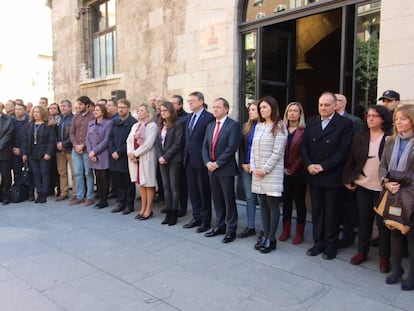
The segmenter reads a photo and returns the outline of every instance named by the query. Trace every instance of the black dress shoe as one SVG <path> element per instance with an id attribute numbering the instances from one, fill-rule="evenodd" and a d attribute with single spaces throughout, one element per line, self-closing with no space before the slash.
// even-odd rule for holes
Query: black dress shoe
<path id="1" fill-rule="evenodd" d="M 117 213 L 123 211 L 126 207 L 125 205 L 121 204 L 120 203 L 117 207 L 111 210 L 111 213 Z"/>
<path id="2" fill-rule="evenodd" d="M 218 235 L 222 235 L 226 234 L 226 230 L 224 229 L 220 229 L 216 227 L 215 226 L 212 230 L 206 233 L 205 232 L 205 237 L 213 237 Z"/>
<path id="3" fill-rule="evenodd" d="M 236 236 L 236 233 L 234 232 L 228 232 L 225 236 L 222 241 L 224 243 L 229 243 L 235 240 Z"/>
<path id="4" fill-rule="evenodd" d="M 264 244 L 266 240 L 266 237 L 264 235 L 260 235 L 259 233 L 259 236 L 255 245 L 254 244 L 254 248 L 257 250 L 261 250 L 260 249 Z"/>
<path id="5" fill-rule="evenodd" d="M 7 205 L 11 203 L 11 201 L 7 199 L 3 199 L 2 205 Z"/>
<path id="6" fill-rule="evenodd" d="M 259 250 L 261 253 L 270 253 L 271 251 L 276 249 L 276 240 L 272 241 L 271 241 L 268 239 L 266 239 L 266 240 L 263 245 L 263 246 L 260 247 Z"/>
<path id="7" fill-rule="evenodd" d="M 202 224 L 202 225 L 197 228 L 196 232 L 198 233 L 202 233 L 208 231 L 211 227 L 212 226 Z"/>
<path id="8" fill-rule="evenodd" d="M 246 238 L 250 236 L 252 236 L 256 234 L 256 232 L 254 228 L 253 229 L 246 227 L 243 232 L 239 233 L 238 236 L 240 238 Z"/>
<path id="9" fill-rule="evenodd" d="M 97 209 L 101 209 L 109 206 L 107 202 L 99 202 L 99 203 L 95 205 L 96 210 Z"/>
<path id="10" fill-rule="evenodd" d="M 190 222 L 184 225 L 183 224 L 183 228 L 192 228 L 201 226 L 201 220 L 198 220 L 192 219 Z"/>
<path id="11" fill-rule="evenodd" d="M 330 251 L 325 251 L 322 257 L 323 257 L 323 259 L 327 260 L 331 260 L 335 258 L 336 258 L 336 251 L 332 250 L 328 250 Z"/>
<path id="12" fill-rule="evenodd" d="M 307 250 L 306 254 L 309 256 L 316 256 L 323 252 L 323 249 L 320 248 L 316 246 L 313 246 L 313 247 L 308 250 Z"/>
<path id="13" fill-rule="evenodd" d="M 134 212 L 134 207 L 130 206 L 126 207 L 122 212 L 123 215 L 126 215 L 131 213 Z"/>

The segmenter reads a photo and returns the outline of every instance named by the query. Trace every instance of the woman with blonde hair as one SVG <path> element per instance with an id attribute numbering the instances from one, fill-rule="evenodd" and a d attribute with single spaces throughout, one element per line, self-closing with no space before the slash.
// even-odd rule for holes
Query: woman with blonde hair
<path id="1" fill-rule="evenodd" d="M 156 180 L 156 168 L 157 164 L 155 143 L 158 131 L 156 123 L 153 120 L 153 110 L 149 104 L 144 103 L 139 105 L 138 110 L 138 122 L 133 125 L 127 140 L 127 147 L 128 163 L 131 181 L 140 185 L 141 199 L 141 209 L 135 218 L 141 220 L 146 220 L 153 216 L 152 206 L 155 194 Z"/>
<path id="2" fill-rule="evenodd" d="M 27 134 L 23 143 L 21 151 L 23 162 L 29 161 L 29 163 L 32 169 L 37 196 L 35 203 L 44 203 L 47 201 L 47 197 L 50 177 L 49 173 L 50 167 L 50 161 L 55 149 L 56 139 L 54 128 L 48 124 L 48 111 L 44 106 L 40 105 L 32 108 L 30 115 L 30 121 Z"/>
<path id="3" fill-rule="evenodd" d="M 296 231 L 295 236 L 292 241 L 293 244 L 299 244 L 303 242 L 304 238 L 304 231 L 306 220 L 306 209 L 305 198 L 307 185 L 305 179 L 305 174 L 300 153 L 300 147 L 302 139 L 304 133 L 305 123 L 304 111 L 302 105 L 298 102 L 291 102 L 286 108 L 284 116 L 284 121 L 288 130 L 288 136 L 285 149 L 284 164 L 284 181 L 283 204 L 283 230 L 279 238 L 280 241 L 286 241 L 290 236 L 293 201 L 295 204 L 297 213 L 296 224 Z"/>
<path id="4" fill-rule="evenodd" d="M 408 261 L 409 273 L 401 285 L 401 290 L 414 290 L 414 207 L 412 202 L 404 200 L 407 192 L 412 194 L 414 190 L 413 180 L 414 172 L 414 105 L 408 104 L 397 107 L 394 113 L 394 135 L 387 138 L 385 144 L 380 166 L 380 176 L 383 181 L 383 185 L 384 189 L 389 191 L 393 203 L 392 212 L 395 220 L 400 220 L 402 225 L 411 227 L 410 230 L 404 235 L 397 227 L 391 231 L 391 273 L 386 279 L 386 284 L 392 284 L 396 283 L 402 278 L 404 271 L 401 264 L 406 242 L 409 256 Z M 403 191 L 405 195 L 396 195 L 400 192 Z M 388 215 L 383 214 L 385 221 Z M 408 215 L 408 221 L 403 216 Z"/>

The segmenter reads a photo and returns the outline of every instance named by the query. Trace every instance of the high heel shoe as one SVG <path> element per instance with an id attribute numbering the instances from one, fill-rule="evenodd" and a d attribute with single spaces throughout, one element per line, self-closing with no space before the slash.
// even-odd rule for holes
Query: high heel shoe
<path id="1" fill-rule="evenodd" d="M 401 278 L 404 273 L 404 270 L 400 267 L 392 270 L 391 274 L 386 278 L 386 284 L 394 284 L 398 282 Z"/>
<path id="2" fill-rule="evenodd" d="M 254 244 L 254 248 L 257 250 L 261 250 L 260 249 L 264 244 L 267 239 L 265 238 L 267 237 L 262 236 L 259 240 L 259 237 L 255 245 Z"/>
<path id="3" fill-rule="evenodd" d="M 138 213 L 135 217 L 135 219 L 139 220 L 144 216 L 140 213 Z"/>
<path id="4" fill-rule="evenodd" d="M 153 216 L 153 212 L 151 210 L 151 213 L 147 216 L 142 215 L 141 218 L 137 218 L 140 220 L 147 220 Z"/>
<path id="5" fill-rule="evenodd" d="M 259 251 L 262 253 L 267 253 L 271 252 L 271 251 L 276 249 L 276 240 L 272 241 L 271 241 L 268 239 L 266 239 L 266 240 L 262 247 L 260 247 Z"/>

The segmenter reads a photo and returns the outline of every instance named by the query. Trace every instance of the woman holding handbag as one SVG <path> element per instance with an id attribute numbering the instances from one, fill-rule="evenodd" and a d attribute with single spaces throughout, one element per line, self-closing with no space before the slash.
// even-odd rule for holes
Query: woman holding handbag
<path id="1" fill-rule="evenodd" d="M 405 174 L 412 181 L 410 177 L 414 171 L 414 105 L 408 104 L 397 107 L 394 113 L 394 135 L 388 139 L 386 141 L 380 167 L 380 175 L 383 179 L 384 188 L 394 195 L 401 191 L 403 185 L 399 182 L 388 179 L 389 172 L 397 172 L 403 178 Z M 406 240 L 409 256 L 408 260 L 409 272 L 401 286 L 401 290 L 414 290 L 414 240 L 413 219 L 411 219 L 411 228 L 405 236 L 398 230 L 391 230 L 391 273 L 386 279 L 386 284 L 392 284 L 396 283 L 403 277 L 404 271 L 401 265 Z M 412 214 L 413 207 L 411 201 L 410 204 L 402 204 L 397 207 L 403 209 L 405 214 L 409 208 Z M 414 190 L 410 189 L 411 193 Z"/>
<path id="2" fill-rule="evenodd" d="M 343 184 L 350 190 L 355 190 L 357 199 L 359 220 L 358 218 L 358 253 L 351 258 L 350 262 L 354 265 L 358 265 L 367 260 L 372 232 L 373 223 L 375 218 L 379 232 L 379 249 L 380 263 L 379 267 L 381 272 L 388 273 L 390 269 L 390 231 L 385 227 L 382 217 L 379 216 L 375 217 L 375 213 L 373 207 L 378 200 L 382 189 L 381 180 L 379 176 L 378 168 L 383 151 L 386 137 L 392 133 L 392 116 L 390 112 L 386 107 L 378 105 L 373 105 L 368 108 L 366 115 L 366 127 L 367 128 L 355 133 L 350 153 L 344 168 L 343 175 Z"/>

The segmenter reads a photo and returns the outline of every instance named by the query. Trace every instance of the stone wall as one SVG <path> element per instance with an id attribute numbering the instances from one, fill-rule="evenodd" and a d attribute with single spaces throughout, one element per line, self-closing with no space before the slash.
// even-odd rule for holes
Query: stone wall
<path id="1" fill-rule="evenodd" d="M 412 0 L 402 0 L 398 1 L 386 0 L 381 1 L 381 22 L 380 45 L 379 63 L 378 86 L 378 98 L 384 90 L 391 89 L 398 91 L 401 95 L 402 102 L 414 104 L 414 52 L 414 27 L 412 27 L 414 12 L 414 4 Z"/>
<path id="2" fill-rule="evenodd" d="M 94 99 L 109 97 L 112 90 L 118 89 L 125 90 L 129 99 L 136 104 L 143 101 L 154 95 L 163 95 L 168 97 L 174 94 L 181 94 L 185 98 L 188 93 L 197 90 L 205 94 L 207 103 L 211 103 L 217 97 L 222 96 L 233 102 L 238 96 L 237 12 L 236 5 L 237 1 L 223 0 L 206 1 L 202 0 L 183 1 L 171 0 L 131 1 L 117 0 L 117 74 L 106 79 L 85 79 L 85 67 L 82 62 L 82 54 L 80 21 L 75 18 L 76 1 L 53 0 L 52 15 L 54 29 L 55 91 L 56 101 L 65 98 L 75 99 L 80 95 L 87 95 Z M 232 116 L 237 117 L 237 109 L 231 109 Z"/>

